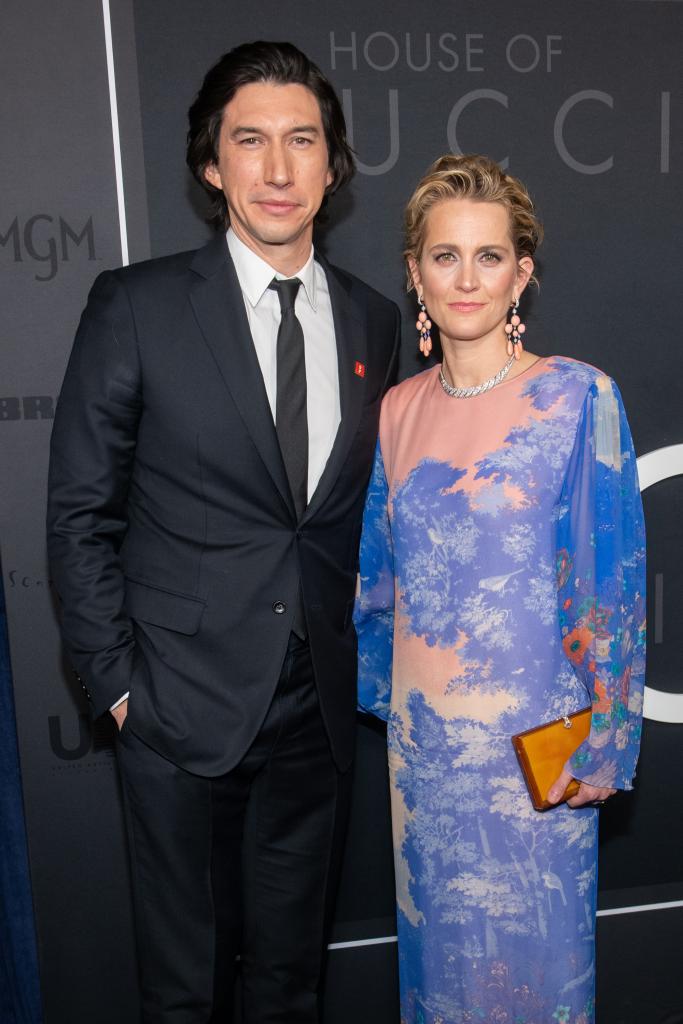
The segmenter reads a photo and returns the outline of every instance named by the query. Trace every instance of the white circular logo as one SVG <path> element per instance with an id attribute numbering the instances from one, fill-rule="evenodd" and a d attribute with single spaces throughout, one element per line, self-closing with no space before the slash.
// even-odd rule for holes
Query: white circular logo
<path id="1" fill-rule="evenodd" d="M 683 443 L 661 448 L 648 453 L 637 459 L 637 463 L 641 492 L 656 483 L 683 474 Z M 669 693 L 645 686 L 644 697 L 643 716 L 651 720 L 667 723 L 683 724 L 683 694 Z"/>

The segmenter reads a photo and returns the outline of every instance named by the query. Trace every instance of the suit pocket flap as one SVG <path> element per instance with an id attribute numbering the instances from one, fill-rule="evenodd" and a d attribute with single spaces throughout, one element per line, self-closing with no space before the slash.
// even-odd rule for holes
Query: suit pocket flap
<path id="1" fill-rule="evenodd" d="M 199 599 L 167 591 L 150 584 L 126 579 L 126 609 L 131 618 L 187 635 L 192 635 L 197 632 L 206 603 Z"/>

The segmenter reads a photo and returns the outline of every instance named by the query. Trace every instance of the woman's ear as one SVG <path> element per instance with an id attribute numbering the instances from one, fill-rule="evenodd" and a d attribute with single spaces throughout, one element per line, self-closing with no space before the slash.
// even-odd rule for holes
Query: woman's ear
<path id="1" fill-rule="evenodd" d="M 527 286 L 534 270 L 534 260 L 529 256 L 523 256 L 518 261 L 518 265 L 516 289 L 517 297 L 521 295 Z"/>
<path id="2" fill-rule="evenodd" d="M 422 284 L 418 261 L 412 256 L 408 256 L 407 260 L 408 270 L 414 287 L 419 295 L 422 291 Z"/>

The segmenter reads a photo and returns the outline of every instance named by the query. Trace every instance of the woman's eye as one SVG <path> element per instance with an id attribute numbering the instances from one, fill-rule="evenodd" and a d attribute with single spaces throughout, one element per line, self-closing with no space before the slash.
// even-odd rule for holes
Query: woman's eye
<path id="1" fill-rule="evenodd" d="M 488 263 L 496 263 L 500 262 L 500 257 L 497 253 L 493 252 L 486 252 L 482 254 L 482 261 Z"/>
<path id="2" fill-rule="evenodd" d="M 452 253 L 447 251 L 439 254 L 435 257 L 436 262 L 443 263 L 447 263 L 451 262 L 455 260 L 455 255 Z"/>

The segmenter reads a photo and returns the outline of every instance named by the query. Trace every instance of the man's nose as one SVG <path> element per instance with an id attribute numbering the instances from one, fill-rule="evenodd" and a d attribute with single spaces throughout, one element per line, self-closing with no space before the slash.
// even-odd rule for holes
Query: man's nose
<path id="1" fill-rule="evenodd" d="M 275 143 L 268 147 L 264 172 L 265 182 L 275 185 L 280 188 L 285 187 L 290 184 L 292 180 L 291 165 L 286 146 L 279 143 Z"/>

